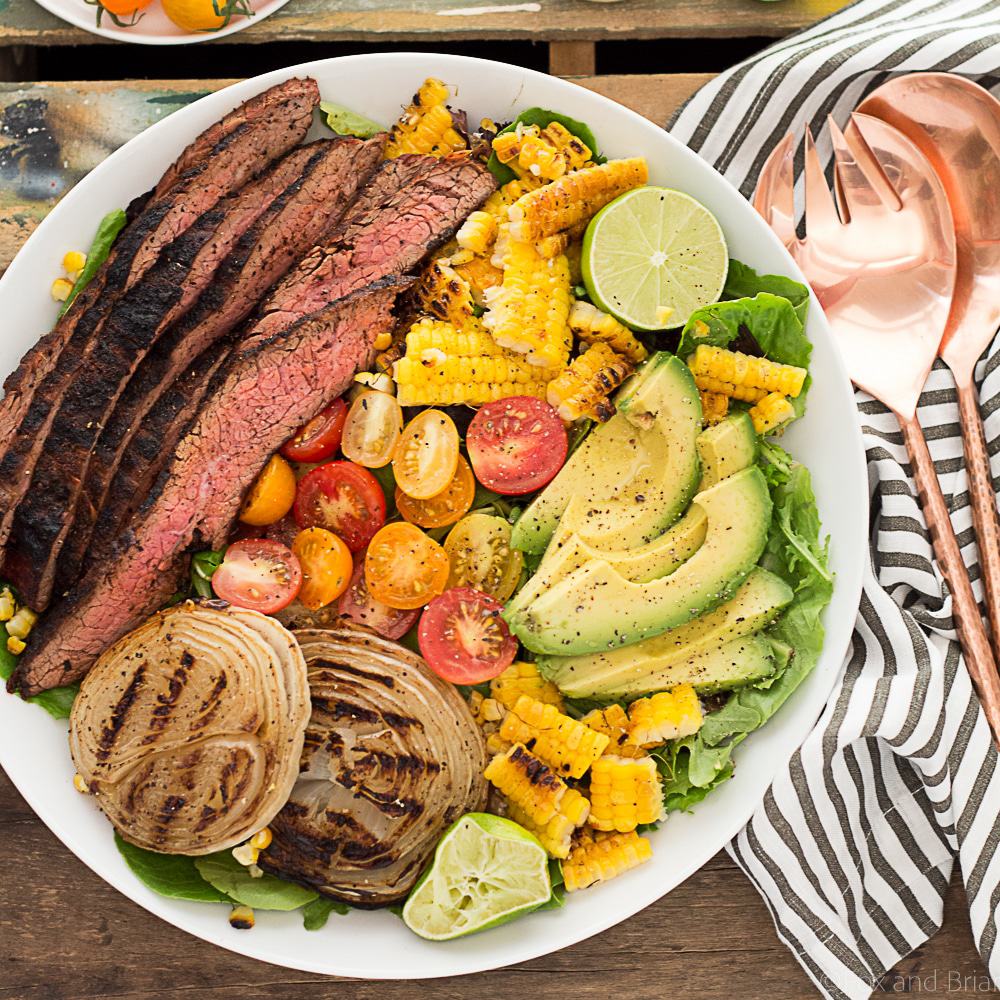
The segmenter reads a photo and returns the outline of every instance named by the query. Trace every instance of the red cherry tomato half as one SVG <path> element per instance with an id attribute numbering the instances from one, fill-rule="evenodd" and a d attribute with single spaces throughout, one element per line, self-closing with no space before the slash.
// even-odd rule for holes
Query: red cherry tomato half
<path id="1" fill-rule="evenodd" d="M 420 616 L 420 609 L 410 610 L 401 610 L 389 607 L 373 598 L 368 590 L 365 574 L 365 561 L 363 553 L 355 559 L 354 571 L 347 589 L 339 599 L 337 606 L 339 614 L 357 623 L 371 628 L 383 637 L 393 640 L 399 639 L 415 625 Z"/>
<path id="2" fill-rule="evenodd" d="M 301 588 L 302 574 L 298 560 L 287 546 L 276 541 L 265 539 L 252 539 L 237 542 L 229 546 L 222 563 L 212 576 L 212 587 L 217 595 L 234 606 L 271 614 L 283 609 L 295 598 Z"/>
<path id="3" fill-rule="evenodd" d="M 319 466 L 308 473 L 299 482 L 293 513 L 296 522 L 300 528 L 319 527 L 327 529 L 340 537 L 354 553 L 364 549 L 384 523 L 386 518 L 385 496 L 378 481 L 367 469 L 348 461 L 336 461 Z"/>
<path id="4" fill-rule="evenodd" d="M 472 588 L 458 587 L 446 591 L 427 605 L 420 620 L 418 640 L 421 653 L 432 670 L 444 679 L 457 684 L 473 684 L 494 678 L 504 671 L 515 659 L 518 645 L 501 616 L 503 606 L 491 597 Z"/>
<path id="5" fill-rule="evenodd" d="M 308 463 L 322 461 L 334 455 L 340 446 L 348 407 L 342 399 L 338 399 L 301 428 L 280 448 L 281 455 L 290 461 Z"/>
<path id="6" fill-rule="evenodd" d="M 484 486 L 501 494 L 518 495 L 532 492 L 546 485 L 556 474 L 565 462 L 568 446 L 566 431 L 555 409 L 543 400 L 526 396 L 515 396 L 488 403 L 481 407 L 471 422 L 467 434 L 467 446 L 471 462 L 477 478 Z"/>

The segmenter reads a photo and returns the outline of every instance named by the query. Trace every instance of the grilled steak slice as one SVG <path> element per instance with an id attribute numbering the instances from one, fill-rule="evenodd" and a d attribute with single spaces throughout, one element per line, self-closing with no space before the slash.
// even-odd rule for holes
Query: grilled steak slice
<path id="1" fill-rule="evenodd" d="M 496 186 L 493 177 L 482 164 L 465 158 L 442 158 L 414 155 L 405 155 L 385 162 L 328 240 L 302 261 L 265 301 L 253 332 L 265 337 L 334 300 L 385 275 L 404 272 L 414 267 L 427 253 L 448 240 L 469 213 L 479 207 Z"/>
<path id="2" fill-rule="evenodd" d="M 88 361 L 113 302 L 148 270 L 163 247 L 188 230 L 196 220 L 219 203 L 226 194 L 238 188 L 303 139 L 311 123 L 311 108 L 303 108 L 300 96 L 268 106 L 268 114 L 241 123 L 215 143 L 210 154 L 169 188 L 163 198 L 152 200 L 140 215 L 124 230 L 105 264 L 55 328 L 31 349 L 4 385 L 6 394 L 0 405 L 0 546 L 7 541 L 15 508 L 29 487 L 31 469 L 47 435 L 56 409 L 81 364 Z"/>
<path id="3" fill-rule="evenodd" d="M 195 422 L 179 444 L 176 455 L 116 547 L 114 558 L 87 579 L 39 623 L 10 683 L 27 695 L 81 678 L 101 652 L 165 602 L 176 589 L 187 569 L 186 553 L 193 544 L 222 545 L 246 491 L 270 455 L 299 427 L 345 390 L 357 370 L 370 362 L 375 335 L 391 321 L 391 308 L 405 281 L 391 278 L 364 289 L 293 326 L 279 336 L 242 348 L 218 379 Z"/>
<path id="4" fill-rule="evenodd" d="M 300 156 L 307 161 L 302 171 L 240 240 L 204 290 L 193 309 L 171 327 L 136 370 L 100 434 L 77 504 L 71 528 L 58 558 L 57 586 L 62 591 L 75 582 L 100 512 L 109 496 L 104 544 L 113 540 L 122 521 L 115 516 L 115 507 L 129 507 L 128 499 L 137 484 L 125 480 L 108 489 L 135 429 L 195 358 L 244 320 L 267 289 L 324 236 L 335 223 L 380 159 L 385 136 L 363 143 L 355 139 L 321 140 L 288 154 L 286 160 Z M 197 402 L 187 401 L 188 415 L 196 412 Z M 154 463 L 153 479 L 162 463 Z"/>

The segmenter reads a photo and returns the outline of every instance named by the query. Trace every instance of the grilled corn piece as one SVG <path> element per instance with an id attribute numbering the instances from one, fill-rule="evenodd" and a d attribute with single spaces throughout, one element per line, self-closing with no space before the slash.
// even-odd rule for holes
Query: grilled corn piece
<path id="1" fill-rule="evenodd" d="M 26 649 L 26 643 L 21 639 L 15 636 L 9 636 L 6 641 L 6 648 L 9 653 L 16 656 L 20 655 Z"/>
<path id="2" fill-rule="evenodd" d="M 543 129 L 536 125 L 518 125 L 514 130 L 494 137 L 492 148 L 499 161 L 509 167 L 520 177 L 528 175 L 546 180 L 554 180 L 564 175 L 567 171 L 582 168 L 590 162 L 593 153 L 587 145 L 558 122 L 552 122 Z"/>
<path id="3" fill-rule="evenodd" d="M 498 220 L 496 215 L 484 210 L 479 210 L 471 213 L 459 229 L 456 235 L 457 242 L 460 247 L 475 254 L 485 254 L 494 243 L 497 233 Z"/>
<path id="4" fill-rule="evenodd" d="M 664 814 L 660 777 L 652 757 L 630 758 L 609 755 L 600 758 L 591 766 L 590 781 L 591 809 L 588 823 L 599 830 L 624 833 L 635 829 L 638 825 L 656 822 L 662 819 Z"/>
<path id="5" fill-rule="evenodd" d="M 502 226 L 498 244 L 505 243 L 502 253 L 503 280 L 501 285 L 490 290 L 486 295 L 488 307 L 482 321 L 499 345 L 523 355 L 532 366 L 547 369 L 561 369 L 567 362 L 572 339 L 568 326 L 571 292 L 568 261 L 564 255 L 546 261 L 532 244 L 505 240 Z"/>
<path id="6" fill-rule="evenodd" d="M 549 184 L 523 195 L 507 210 L 511 225 L 511 237 L 515 240 L 533 243 L 587 220 L 612 200 L 631 189 L 645 184 L 648 178 L 647 162 L 642 157 L 616 160 L 568 173 Z"/>
<path id="7" fill-rule="evenodd" d="M 703 344 L 698 346 L 686 362 L 695 375 L 706 376 L 738 386 L 744 386 L 795 397 L 801 393 L 807 373 L 804 368 L 783 364 L 718 347 Z"/>
<path id="8" fill-rule="evenodd" d="M 604 755 L 627 757 L 644 757 L 648 752 L 631 741 L 631 722 L 625 709 L 620 704 L 612 704 L 602 709 L 594 709 L 579 720 L 588 727 L 609 737 L 609 743 L 605 750 Z"/>
<path id="9" fill-rule="evenodd" d="M 499 223 L 507 222 L 509 208 L 523 195 L 534 189 L 537 185 L 522 180 L 516 179 L 501 186 L 489 196 L 482 207 L 482 211 L 494 216 Z"/>
<path id="10" fill-rule="evenodd" d="M 526 694 L 522 694 L 502 721 L 499 732 L 501 737 L 513 743 L 522 743 L 530 748 L 533 753 L 562 776 L 580 778 L 601 755 L 609 743 L 608 737 L 561 713 L 556 706 L 538 701 Z"/>
<path id="11" fill-rule="evenodd" d="M 793 406 L 785 396 L 777 392 L 772 392 L 755 404 L 749 411 L 756 432 L 761 435 L 769 433 L 788 421 L 794 418 L 795 414 Z"/>
<path id="12" fill-rule="evenodd" d="M 609 314 L 604 312 L 587 301 L 578 300 L 573 303 L 568 321 L 572 332 L 580 339 L 590 344 L 603 343 L 620 355 L 637 364 L 646 359 L 648 353 L 643 345 L 638 341 L 630 330 Z"/>
<path id="13" fill-rule="evenodd" d="M 29 607 L 21 606 L 16 612 L 6 623 L 6 629 L 8 634 L 22 640 L 27 638 L 38 618 L 38 614 Z"/>
<path id="14" fill-rule="evenodd" d="M 476 722 L 481 728 L 486 739 L 487 750 L 492 754 L 503 754 L 510 748 L 511 744 L 499 736 L 499 726 L 506 712 L 505 706 L 496 699 L 484 697 L 480 692 L 474 690 L 470 692 L 468 701 L 470 709 Z"/>
<path id="15" fill-rule="evenodd" d="M 693 687 L 683 683 L 671 689 L 632 702 L 628 707 L 629 733 L 632 742 L 643 747 L 657 746 L 669 740 L 681 738 L 695 733 L 701 728 L 703 717 L 698 697 Z"/>
<path id="16" fill-rule="evenodd" d="M 467 138 L 454 128 L 455 122 L 447 106 L 448 90 L 440 80 L 428 78 L 414 96 L 413 100 L 392 128 L 385 154 L 386 159 L 409 153 L 416 153 L 443 156 L 455 151 L 468 148 Z"/>
<path id="17" fill-rule="evenodd" d="M 17 609 L 16 602 L 10 589 L 5 587 L 0 592 L 0 622 L 7 622 L 13 617 Z"/>
<path id="18" fill-rule="evenodd" d="M 475 319 L 475 306 L 470 286 L 467 280 L 456 272 L 452 266 L 443 258 L 434 261 L 425 269 L 417 290 L 417 295 L 421 306 L 425 312 L 438 319 L 449 322 L 459 329 L 467 327 Z"/>
<path id="19" fill-rule="evenodd" d="M 711 376 L 695 374 L 694 379 L 696 386 L 701 392 L 716 393 L 738 400 L 751 403 L 755 403 L 767 396 L 767 390 L 725 382 Z"/>
<path id="20" fill-rule="evenodd" d="M 584 416 L 599 422 L 607 421 L 616 411 L 610 396 L 634 370 L 634 366 L 624 357 L 617 354 L 604 343 L 595 343 L 588 347 L 585 353 L 576 359 L 548 385 L 546 400 L 558 411 L 561 418 L 568 422 Z"/>
<path id="21" fill-rule="evenodd" d="M 489 333 L 477 322 L 469 323 L 464 329 L 457 329 L 453 323 L 425 317 L 418 320 L 410 327 L 405 339 L 407 354 L 420 361 L 441 360 L 441 356 L 475 357 L 479 356 L 504 357 L 508 353 L 498 346 Z"/>
<path id="22" fill-rule="evenodd" d="M 507 800 L 506 808 L 508 817 L 526 829 L 536 837 L 551 857 L 563 859 L 569 855 L 572 845 L 573 834 L 579 829 L 568 816 L 560 812 L 545 824 L 538 824 L 532 821 L 529 815 L 519 807 Z M 569 789 L 569 793 L 578 794 L 574 789 Z"/>
<path id="23" fill-rule="evenodd" d="M 652 857 L 652 848 L 648 839 L 634 832 L 609 834 L 582 834 L 562 866 L 565 887 L 568 892 L 584 889 L 600 881 L 606 881 L 638 866 Z"/>
<path id="24" fill-rule="evenodd" d="M 721 393 L 705 391 L 700 391 L 703 419 L 704 424 L 713 425 L 725 418 L 728 413 L 729 397 Z"/>
<path id="25" fill-rule="evenodd" d="M 579 792 L 571 788 L 553 770 L 527 750 L 523 744 L 515 743 L 508 751 L 493 757 L 484 772 L 485 778 L 506 797 L 509 803 L 538 828 L 543 828 L 559 815 L 566 817 L 575 827 L 582 826 L 589 814 L 590 804 Z"/>
<path id="26" fill-rule="evenodd" d="M 488 256 L 475 256 L 470 260 L 460 264 L 455 262 L 453 265 L 457 273 L 468 282 L 476 306 L 481 309 L 486 307 L 486 296 L 489 289 L 502 285 L 503 275 L 502 269 L 494 265 Z"/>
<path id="27" fill-rule="evenodd" d="M 490 682 L 490 694 L 507 708 L 513 708 L 520 695 L 527 695 L 536 701 L 555 706 L 561 712 L 563 708 L 563 701 L 560 691 L 554 684 L 542 677 L 534 663 L 517 661 Z"/>

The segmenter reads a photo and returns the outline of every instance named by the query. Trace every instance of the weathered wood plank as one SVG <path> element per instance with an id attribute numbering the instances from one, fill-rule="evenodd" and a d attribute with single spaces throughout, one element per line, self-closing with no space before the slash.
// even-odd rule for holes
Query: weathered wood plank
<path id="1" fill-rule="evenodd" d="M 549 71 L 552 75 L 569 76 L 576 76 L 593 75 L 596 71 L 596 43 L 588 41 L 573 41 L 565 42 L 560 41 L 550 43 L 549 50 Z"/>
<path id="2" fill-rule="evenodd" d="M 589 41 L 605 39 L 646 38 L 781 37 L 809 25 L 845 5 L 846 0 L 785 0 L 781 3 L 762 3 L 757 0 L 629 0 L 613 5 L 575 0 L 537 0 L 537 10 L 501 10 L 505 4 L 486 0 L 294 0 L 272 16 L 219 43 L 264 43 L 274 41 L 439 41 L 470 39 L 552 41 Z M 56 18 L 31 0 L 12 0 L 0 6 L 0 44 L 68 45 L 94 42 L 93 36 Z"/>

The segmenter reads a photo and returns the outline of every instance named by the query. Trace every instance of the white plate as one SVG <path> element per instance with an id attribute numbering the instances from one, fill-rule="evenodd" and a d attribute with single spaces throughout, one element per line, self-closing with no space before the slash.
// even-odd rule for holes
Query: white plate
<path id="1" fill-rule="evenodd" d="M 41 819 L 79 858 L 120 891 L 156 915 L 206 940 L 257 959 L 312 972 L 378 979 L 445 976 L 485 970 L 534 958 L 580 941 L 640 911 L 679 884 L 721 849 L 747 821 L 776 773 L 809 732 L 829 695 L 847 648 L 858 604 L 867 545 L 867 485 L 861 440 L 851 388 L 815 299 L 807 327 L 814 346 L 812 387 L 806 416 L 793 427 L 784 443 L 811 468 L 825 529 L 832 535 L 831 562 L 838 582 L 826 616 L 827 640 L 818 668 L 771 722 L 739 748 L 736 776 L 689 814 L 672 816 L 653 836 L 653 861 L 606 885 L 571 897 L 563 910 L 539 913 L 489 932 L 445 944 L 428 943 L 411 934 L 397 917 L 387 912 L 354 912 L 346 917 L 333 916 L 323 932 L 304 932 L 299 914 L 261 913 L 252 932 L 230 929 L 224 907 L 162 899 L 140 884 L 117 855 L 110 827 L 90 799 L 74 791 L 64 728 L 35 707 L 0 695 L 0 763 Z M 576 85 L 520 68 L 457 56 L 403 53 L 366 55 L 319 61 L 267 74 L 203 98 L 134 138 L 83 179 L 42 223 L 0 281 L 0 315 L 6 317 L 0 351 L 0 372 L 12 371 L 22 353 L 54 323 L 56 310 L 48 291 L 66 249 L 86 246 L 101 215 L 149 188 L 190 139 L 240 102 L 296 74 L 315 76 L 325 99 L 347 103 L 375 120 L 390 122 L 426 75 L 438 76 L 457 89 L 456 104 L 469 112 L 470 122 L 487 115 L 499 121 L 532 104 L 549 107 L 590 123 L 605 153 L 617 156 L 642 154 L 648 159 L 652 182 L 677 187 L 704 202 L 719 218 L 733 255 L 762 271 L 803 277 L 774 235 L 741 196 L 697 156 L 644 118 Z"/>
<path id="2" fill-rule="evenodd" d="M 226 27 L 216 31 L 202 32 L 190 32 L 173 23 L 164 12 L 159 1 L 155 0 L 142 14 L 141 20 L 130 27 L 117 26 L 107 12 L 103 15 L 100 28 L 96 23 L 96 8 L 80 0 L 35 0 L 45 9 L 57 17 L 93 34 L 117 41 L 148 45 L 178 45 L 198 43 L 231 35 L 265 19 L 285 5 L 289 0 L 250 0 L 255 12 L 252 17 L 234 16 Z"/>

